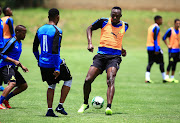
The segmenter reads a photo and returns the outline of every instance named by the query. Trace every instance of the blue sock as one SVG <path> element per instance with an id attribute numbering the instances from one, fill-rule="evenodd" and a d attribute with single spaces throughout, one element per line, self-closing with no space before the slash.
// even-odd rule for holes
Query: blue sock
<path id="1" fill-rule="evenodd" d="M 9 101 L 8 100 L 14 96 L 15 96 L 13 92 L 12 92 L 9 94 L 8 95 L 5 99 L 5 100 Z"/>
<path id="2" fill-rule="evenodd" d="M 1 95 L 0 100 L 0 104 L 2 104 L 2 103 L 5 98 L 5 97 Z"/>

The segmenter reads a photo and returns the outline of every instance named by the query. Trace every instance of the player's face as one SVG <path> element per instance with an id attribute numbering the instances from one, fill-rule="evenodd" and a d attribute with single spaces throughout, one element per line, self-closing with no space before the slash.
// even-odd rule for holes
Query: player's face
<path id="1" fill-rule="evenodd" d="M 24 39 L 26 35 L 26 31 L 27 33 L 26 28 L 22 28 L 21 31 L 18 32 L 17 37 L 19 40 L 24 40 Z"/>
<path id="2" fill-rule="evenodd" d="M 12 14 L 12 10 L 8 7 L 6 10 L 6 14 L 10 16 L 14 15 Z"/>
<path id="3" fill-rule="evenodd" d="M 111 14 L 111 22 L 115 24 L 119 23 L 120 22 L 120 18 L 122 15 L 120 10 L 118 9 L 112 9 Z"/>
<path id="4" fill-rule="evenodd" d="M 179 28 L 180 26 L 180 21 L 176 21 L 175 26 L 175 28 Z"/>
<path id="5" fill-rule="evenodd" d="M 162 25 L 163 21 L 161 17 L 159 20 L 158 18 L 158 25 Z"/>

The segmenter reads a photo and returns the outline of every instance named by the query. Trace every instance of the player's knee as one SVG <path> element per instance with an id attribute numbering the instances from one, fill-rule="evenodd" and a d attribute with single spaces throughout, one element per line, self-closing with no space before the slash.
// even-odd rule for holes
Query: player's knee
<path id="1" fill-rule="evenodd" d="M 109 85 L 107 86 L 114 85 L 114 77 L 111 77 L 107 79 L 107 85 Z"/>
<path id="2" fill-rule="evenodd" d="M 66 81 L 65 80 L 63 85 L 70 87 L 71 87 L 72 83 L 72 78 L 71 80 Z"/>
<path id="3" fill-rule="evenodd" d="M 25 90 L 29 87 L 28 86 L 26 82 L 23 86 L 23 90 Z"/>
<path id="4" fill-rule="evenodd" d="M 53 85 L 48 85 L 50 86 L 47 88 L 52 89 L 54 90 L 56 86 L 56 84 L 51 84 Z"/>
<path id="5" fill-rule="evenodd" d="M 85 79 L 85 83 L 91 83 L 93 81 L 91 77 L 89 76 L 88 75 Z"/>

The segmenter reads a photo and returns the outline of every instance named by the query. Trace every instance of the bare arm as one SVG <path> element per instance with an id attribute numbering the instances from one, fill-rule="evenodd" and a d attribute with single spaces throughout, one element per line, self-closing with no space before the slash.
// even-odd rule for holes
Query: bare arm
<path id="1" fill-rule="evenodd" d="M 5 60 L 6 61 L 14 63 L 16 66 L 21 67 L 24 72 L 29 72 L 29 70 L 18 61 L 11 58 L 7 56 Z"/>
<path id="2" fill-rule="evenodd" d="M 87 49 L 91 52 L 93 52 L 94 48 L 94 46 L 92 44 L 92 25 L 90 25 L 87 29 L 87 34 L 88 44 L 88 48 Z"/>

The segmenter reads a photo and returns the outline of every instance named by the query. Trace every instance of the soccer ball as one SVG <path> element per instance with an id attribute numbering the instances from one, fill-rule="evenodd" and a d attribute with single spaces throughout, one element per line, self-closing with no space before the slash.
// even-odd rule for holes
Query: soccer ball
<path id="1" fill-rule="evenodd" d="M 104 103 L 104 100 L 101 96 L 97 96 L 93 98 L 91 102 L 93 107 L 97 109 L 101 109 L 103 107 Z"/>

